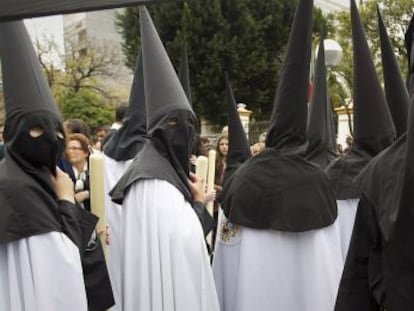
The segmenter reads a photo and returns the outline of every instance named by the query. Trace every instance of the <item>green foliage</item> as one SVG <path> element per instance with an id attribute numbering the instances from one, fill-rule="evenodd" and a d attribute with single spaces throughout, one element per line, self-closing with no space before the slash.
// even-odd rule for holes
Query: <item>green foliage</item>
<path id="1" fill-rule="evenodd" d="M 84 120 L 88 124 L 91 129 L 93 129 L 101 125 L 112 123 L 114 118 L 113 107 L 98 95 L 92 91 L 87 89 L 82 89 L 77 92 L 70 91 L 62 92 L 56 96 L 57 100 L 62 112 L 64 119 L 76 118 Z"/>
<path id="2" fill-rule="evenodd" d="M 297 1 L 287 0 L 210 0 L 207 5 L 205 0 L 189 0 L 178 3 L 166 3 L 149 7 L 151 15 L 172 61 L 177 69 L 181 43 L 186 41 L 189 59 L 193 103 L 196 113 L 217 124 L 224 124 L 226 119 L 224 80 L 224 71 L 229 73 L 237 101 L 246 103 L 253 112 L 253 117 L 258 120 L 270 118 L 274 94 L 277 87 L 278 73 L 281 66 Z M 138 8 L 129 8 L 117 16 L 117 25 L 123 37 L 123 49 L 127 57 L 127 66 L 133 69 L 140 43 Z M 318 9 L 315 15 L 315 28 L 327 23 Z"/>
<path id="3" fill-rule="evenodd" d="M 414 0 L 366 0 L 359 8 L 362 23 L 365 29 L 367 39 L 379 77 L 382 78 L 382 71 L 379 35 L 377 25 L 377 19 L 376 4 L 379 5 L 389 36 L 399 62 L 403 77 L 405 77 L 407 72 L 407 66 L 406 53 L 404 45 L 404 34 L 414 9 Z M 335 76 L 330 75 L 330 95 L 332 103 L 336 106 L 343 104 L 343 99 L 351 96 L 347 95 L 352 88 L 352 76 L 353 78 L 351 31 L 350 14 L 348 10 L 340 11 L 328 16 L 328 37 L 336 40 L 341 46 L 344 52 L 344 56 L 340 64 L 331 69 Z"/>

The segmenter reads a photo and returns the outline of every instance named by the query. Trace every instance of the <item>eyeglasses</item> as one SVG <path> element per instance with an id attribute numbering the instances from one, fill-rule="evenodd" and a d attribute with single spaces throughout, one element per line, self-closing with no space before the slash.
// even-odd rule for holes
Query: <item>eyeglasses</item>
<path id="1" fill-rule="evenodd" d="M 68 150 L 83 150 L 83 148 L 79 147 L 67 147 Z"/>

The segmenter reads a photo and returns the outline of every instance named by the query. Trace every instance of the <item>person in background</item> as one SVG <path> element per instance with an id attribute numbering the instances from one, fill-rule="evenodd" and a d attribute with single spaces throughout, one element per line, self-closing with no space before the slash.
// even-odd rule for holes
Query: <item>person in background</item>
<path id="1" fill-rule="evenodd" d="M 63 124 L 64 126 L 66 135 L 68 136 L 72 134 L 78 133 L 82 134 L 89 139 L 90 135 L 90 131 L 89 127 L 83 120 L 79 119 L 67 119 Z M 63 172 L 67 173 L 72 180 L 75 181 L 76 179 L 72 166 L 66 157 L 67 153 L 64 153 L 63 157 L 62 158 L 58 160 L 57 165 Z"/>
<path id="2" fill-rule="evenodd" d="M 89 310 L 103 311 L 106 310 L 100 307 L 104 305 L 110 305 L 113 298 L 111 285 L 103 253 L 102 247 L 98 238 L 97 231 L 90 238 L 84 257 L 82 259 L 82 263 L 89 304 Z M 88 162 L 90 151 L 90 144 L 88 139 L 85 135 L 78 133 L 69 135 L 66 150 L 66 156 L 72 167 L 74 174 L 73 185 L 74 183 L 74 195 L 76 203 L 80 205 L 85 210 L 91 213 L 90 196 L 90 186 L 89 179 Z"/>
<path id="3" fill-rule="evenodd" d="M 67 135 L 69 135 L 75 133 L 80 133 L 84 135 L 89 139 L 90 137 L 90 129 L 89 127 L 83 120 L 79 119 L 67 119 L 64 123 L 65 130 Z"/>
<path id="4" fill-rule="evenodd" d="M 111 126 L 111 130 L 118 130 L 122 127 L 124 119 L 128 109 L 128 107 L 127 103 L 123 103 L 115 109 L 115 121 Z"/>
<path id="5" fill-rule="evenodd" d="M 67 145 L 66 150 L 66 157 L 71 165 L 74 173 L 73 180 L 75 187 L 75 199 L 77 203 L 78 203 L 86 209 L 90 211 L 89 175 L 88 170 L 89 146 L 89 141 L 87 137 L 80 133 L 76 133 L 69 136 Z"/>
<path id="6" fill-rule="evenodd" d="M 215 188 L 217 192 L 221 191 L 222 187 L 221 186 L 225 169 L 226 167 L 226 158 L 228 151 L 228 146 L 229 142 L 227 136 L 222 135 L 218 138 L 216 146 L 216 159 L 215 184 Z"/>
<path id="7" fill-rule="evenodd" d="M 102 126 L 98 126 L 95 130 L 94 138 L 92 140 L 92 146 L 94 150 L 101 151 L 103 147 L 105 139 L 110 132 L 110 129 L 109 125 L 100 125 Z"/>

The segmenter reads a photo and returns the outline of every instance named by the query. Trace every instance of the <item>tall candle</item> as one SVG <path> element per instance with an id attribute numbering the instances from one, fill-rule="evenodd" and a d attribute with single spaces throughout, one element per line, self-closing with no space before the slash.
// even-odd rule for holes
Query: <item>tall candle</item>
<path id="1" fill-rule="evenodd" d="M 99 219 L 96 229 L 99 230 L 104 230 L 100 237 L 105 255 L 106 255 L 106 227 L 105 206 L 104 201 L 105 201 L 104 178 L 104 158 L 101 152 L 95 152 L 89 156 L 89 165 L 90 187 L 90 194 L 91 212 L 96 215 Z"/>
<path id="2" fill-rule="evenodd" d="M 208 164 L 208 160 L 207 157 L 203 156 L 199 156 L 197 159 L 196 166 L 196 175 L 198 179 L 198 180 L 202 180 L 202 182 L 200 188 L 201 191 L 205 192 L 206 183 L 207 177 Z"/>
<path id="3" fill-rule="evenodd" d="M 210 150 L 208 154 L 208 169 L 207 186 L 208 192 L 214 191 L 215 174 L 216 150 Z M 206 207 L 207 209 L 211 216 L 212 214 L 213 216 L 213 211 L 214 203 L 213 201 L 208 201 Z"/>

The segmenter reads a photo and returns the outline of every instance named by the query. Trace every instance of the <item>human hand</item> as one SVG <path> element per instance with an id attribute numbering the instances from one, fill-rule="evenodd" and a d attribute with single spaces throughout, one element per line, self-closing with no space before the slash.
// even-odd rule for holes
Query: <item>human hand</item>
<path id="1" fill-rule="evenodd" d="M 203 180 L 198 178 L 194 173 L 190 172 L 190 174 L 188 180 L 189 185 L 190 189 L 193 199 L 194 202 L 204 202 L 205 200 L 204 188 L 203 190 L 202 187 Z"/>
<path id="2" fill-rule="evenodd" d="M 101 229 L 97 230 L 97 233 L 100 237 L 103 234 L 105 234 L 105 241 L 106 245 L 110 245 L 110 238 L 109 225 L 106 225 L 105 229 Z"/>
<path id="3" fill-rule="evenodd" d="M 214 201 L 216 198 L 216 191 L 214 190 L 210 191 L 209 191 L 205 193 L 205 201 L 206 203 L 212 201 Z"/>
<path id="4" fill-rule="evenodd" d="M 76 202 L 81 203 L 87 199 L 89 199 L 90 195 L 90 194 L 88 190 L 86 190 L 78 192 L 74 195 Z"/>
<path id="5" fill-rule="evenodd" d="M 52 175 L 52 179 L 55 192 L 58 200 L 66 200 L 70 202 L 75 203 L 74 194 L 74 186 L 72 181 L 69 176 L 60 169 L 61 168 L 56 167 L 56 177 Z"/>

